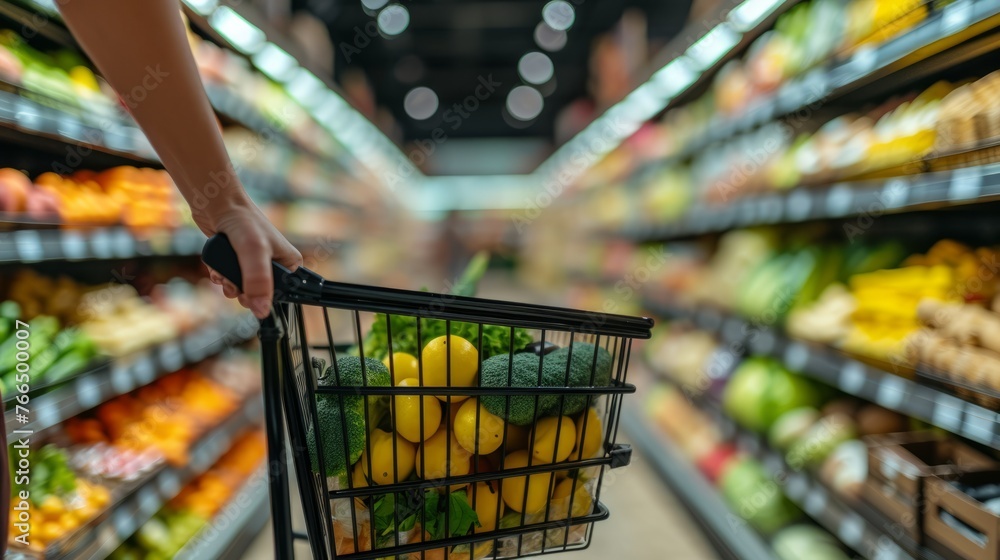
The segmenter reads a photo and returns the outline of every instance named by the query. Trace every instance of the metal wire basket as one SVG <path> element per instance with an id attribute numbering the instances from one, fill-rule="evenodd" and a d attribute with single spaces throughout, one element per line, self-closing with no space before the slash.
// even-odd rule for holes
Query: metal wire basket
<path id="1" fill-rule="evenodd" d="M 522 557 L 588 547 L 595 523 L 610 514 L 600 500 L 605 469 L 627 465 L 632 449 L 616 442 L 623 396 L 636 390 L 625 381 L 632 339 L 649 338 L 653 320 L 499 301 L 329 282 L 302 267 L 293 273 L 275 264 L 275 304 L 271 315 L 261 322 L 263 376 L 276 558 L 293 558 L 293 538 L 307 538 L 314 558 L 436 560 Z M 235 255 L 225 236 L 210 238 L 203 252 L 204 262 L 239 286 L 240 275 Z M 306 525 L 305 535 L 292 531 L 285 446 L 290 447 Z"/>

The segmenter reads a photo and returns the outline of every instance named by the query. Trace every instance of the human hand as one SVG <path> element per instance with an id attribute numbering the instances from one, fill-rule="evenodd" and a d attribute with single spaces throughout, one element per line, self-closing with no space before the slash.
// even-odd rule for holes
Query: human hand
<path id="1" fill-rule="evenodd" d="M 245 307 L 251 310 L 261 320 L 270 313 L 273 294 L 272 260 L 291 270 L 298 268 L 303 262 L 300 252 L 285 239 L 267 219 L 257 206 L 244 195 L 238 198 L 235 202 L 218 205 L 206 213 L 196 217 L 195 221 L 206 235 L 211 236 L 220 233 L 226 234 L 237 256 L 242 276 L 243 292 L 215 270 L 209 269 L 212 282 L 221 285 L 226 296 L 237 299 Z"/>

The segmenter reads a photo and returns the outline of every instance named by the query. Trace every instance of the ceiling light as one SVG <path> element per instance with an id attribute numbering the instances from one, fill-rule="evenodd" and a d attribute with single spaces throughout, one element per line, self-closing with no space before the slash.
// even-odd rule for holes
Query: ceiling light
<path id="1" fill-rule="evenodd" d="M 751 29 L 758 25 L 776 9 L 784 0 L 746 0 L 738 6 L 731 10 L 728 17 L 738 31 L 746 31 Z"/>
<path id="2" fill-rule="evenodd" d="M 206 16 L 212 13 L 218 3 L 218 0 L 185 0 L 185 3 L 201 15 Z"/>
<path id="3" fill-rule="evenodd" d="M 435 114 L 439 105 L 439 101 L 435 92 L 429 88 L 425 87 L 416 87 L 409 91 L 404 98 L 404 109 L 408 116 L 416 120 L 426 120 Z"/>
<path id="4" fill-rule="evenodd" d="M 210 24 L 217 31 L 234 47 L 245 54 L 252 54 L 258 51 L 263 45 L 266 39 L 265 33 L 228 6 L 221 6 L 214 11 L 210 17 Z"/>
<path id="5" fill-rule="evenodd" d="M 534 38 L 538 46 L 550 52 L 555 52 L 560 50 L 567 44 L 567 35 L 565 31 L 556 30 L 552 28 L 543 21 L 536 26 L 534 33 Z"/>
<path id="6" fill-rule="evenodd" d="M 388 0 L 361 0 L 362 5 L 368 10 L 375 12 L 385 6 L 388 2 Z"/>
<path id="7" fill-rule="evenodd" d="M 527 83 L 539 85 L 547 82 L 554 76 L 554 66 L 550 58 L 541 52 L 530 52 L 521 57 L 518 63 L 518 71 L 522 79 Z"/>
<path id="8" fill-rule="evenodd" d="M 575 20 L 575 12 L 571 4 L 565 0 L 552 0 L 545 5 L 542 12 L 543 20 L 553 29 L 559 31 L 564 31 L 569 29 L 573 24 Z"/>
<path id="9" fill-rule="evenodd" d="M 310 107 L 315 105 L 323 99 L 322 93 L 328 89 L 325 83 L 309 71 L 300 67 L 293 75 L 286 85 L 286 92 L 303 107 Z"/>
<path id="10" fill-rule="evenodd" d="M 651 82 L 656 85 L 664 98 L 668 99 L 672 98 L 689 87 L 696 81 L 698 74 L 692 67 L 692 60 L 686 56 L 681 56 L 666 65 L 654 74 Z"/>
<path id="11" fill-rule="evenodd" d="M 396 36 L 403 32 L 408 26 L 410 20 L 410 16 L 408 10 L 400 4 L 391 4 L 384 9 L 378 14 L 377 19 L 378 27 L 385 35 L 392 36 Z"/>
<path id="12" fill-rule="evenodd" d="M 506 104 L 508 112 L 515 118 L 522 121 L 529 121 L 537 117 L 541 112 L 544 106 L 544 101 L 540 92 L 533 88 L 528 86 L 518 86 L 511 90 L 507 97 Z"/>
<path id="13" fill-rule="evenodd" d="M 686 54 L 698 64 L 700 69 L 704 70 L 709 68 L 724 57 L 730 50 L 738 44 L 742 35 L 734 30 L 731 24 L 724 22 L 709 30 L 706 34 L 687 49 Z"/>
<path id="14" fill-rule="evenodd" d="M 294 70 L 298 67 L 297 60 L 275 44 L 268 42 L 252 57 L 253 64 L 269 77 L 276 81 L 280 82 L 289 78 Z"/>

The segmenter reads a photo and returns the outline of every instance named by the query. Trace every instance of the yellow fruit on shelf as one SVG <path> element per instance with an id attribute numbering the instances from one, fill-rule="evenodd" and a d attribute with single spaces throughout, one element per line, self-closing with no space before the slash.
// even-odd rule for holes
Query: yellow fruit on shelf
<path id="1" fill-rule="evenodd" d="M 543 510 L 548 502 L 551 483 L 553 477 L 552 473 L 539 473 L 531 475 L 507 478 L 503 480 L 501 492 L 503 500 L 509 508 L 519 513 L 534 514 Z M 526 450 L 520 450 L 507 455 L 502 469 L 507 470 L 521 468 L 528 466 L 529 455 Z"/>
<path id="2" fill-rule="evenodd" d="M 470 453 L 488 454 L 498 449 L 503 442 L 505 422 L 499 417 L 491 413 L 475 399 L 470 399 L 463 402 L 454 419 L 454 428 L 456 439 L 463 448 Z"/>
<path id="3" fill-rule="evenodd" d="M 433 396 L 400 395 L 394 397 L 394 427 L 399 435 L 411 442 L 418 443 L 429 438 L 436 433 L 441 423 L 442 415 L 442 403 Z M 419 380 L 414 377 L 401 379 L 396 385 L 402 387 L 419 387 Z"/>
<path id="4" fill-rule="evenodd" d="M 64 512 L 65 506 L 60 498 L 54 495 L 48 495 L 42 502 L 39 507 L 40 511 L 48 515 L 54 515 Z"/>
<path id="5" fill-rule="evenodd" d="M 533 461 L 537 463 L 554 463 L 563 461 L 568 458 L 576 443 L 576 429 L 573 420 L 565 415 L 561 417 L 548 417 L 537 420 L 533 428 L 533 434 L 528 438 L 532 445 Z"/>
<path id="6" fill-rule="evenodd" d="M 456 335 L 439 336 L 431 341 L 422 349 L 423 373 L 424 386 L 431 387 L 470 387 L 475 385 L 478 368 L 478 352 L 472 343 Z M 440 400 L 454 403 L 464 400 L 468 396 L 438 396 Z"/>

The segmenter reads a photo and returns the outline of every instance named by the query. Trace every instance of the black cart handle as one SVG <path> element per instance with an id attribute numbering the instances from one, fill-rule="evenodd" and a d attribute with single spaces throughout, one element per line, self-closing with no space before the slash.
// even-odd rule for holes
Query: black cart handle
<path id="1" fill-rule="evenodd" d="M 208 239 L 205 244 L 202 251 L 202 260 L 206 265 L 220 274 L 242 291 L 242 275 L 237 255 L 226 234 L 220 233 Z M 281 299 L 281 294 L 290 292 L 309 293 L 317 295 L 322 291 L 323 278 L 317 274 L 301 266 L 293 272 L 284 266 L 276 262 L 272 262 L 272 271 L 275 294 L 275 299 Z"/>
<path id="2" fill-rule="evenodd" d="M 494 300 L 328 281 L 302 266 L 293 272 L 274 262 L 275 301 L 323 306 L 362 311 L 492 324 L 533 329 L 555 330 L 645 339 L 650 338 L 653 321 L 648 318 L 575 310 L 557 307 Z M 242 279 L 236 254 L 225 234 L 217 234 L 206 242 L 202 255 L 203 262 L 241 289 Z"/>

